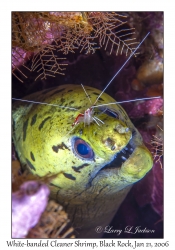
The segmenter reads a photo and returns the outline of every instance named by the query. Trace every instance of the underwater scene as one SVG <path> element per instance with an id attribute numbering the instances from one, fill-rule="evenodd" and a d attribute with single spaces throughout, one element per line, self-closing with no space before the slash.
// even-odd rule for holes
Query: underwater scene
<path id="1" fill-rule="evenodd" d="M 164 234 L 163 227 L 163 137 L 163 47 L 164 13 L 160 12 L 12 12 L 12 238 L 128 238 L 163 238 Z"/>

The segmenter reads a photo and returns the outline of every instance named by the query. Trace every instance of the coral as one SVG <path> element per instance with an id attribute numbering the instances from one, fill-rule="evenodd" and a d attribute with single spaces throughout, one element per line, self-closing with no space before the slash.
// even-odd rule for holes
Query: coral
<path id="1" fill-rule="evenodd" d="M 154 178 L 153 185 L 152 196 L 151 194 L 152 201 L 151 203 L 154 210 L 160 215 L 161 219 L 163 219 L 163 172 L 161 159 L 159 158 L 158 162 L 155 158 L 155 161 L 153 169 L 153 174 Z"/>
<path id="2" fill-rule="evenodd" d="M 164 13 L 162 12 L 131 12 L 129 16 L 129 19 L 130 25 L 136 28 L 136 36 L 137 38 L 145 32 L 150 32 L 150 36 L 146 43 L 146 45 L 143 49 L 147 54 L 147 58 L 153 55 L 156 50 L 159 53 L 161 53 L 163 49 L 163 44 L 164 18 Z"/>
<path id="3" fill-rule="evenodd" d="M 27 172 L 22 173 L 19 161 L 16 160 L 12 162 L 12 222 L 12 237 L 17 238 L 25 237 L 26 238 L 73 238 L 73 228 L 69 226 L 69 221 L 67 213 L 64 211 L 62 206 L 52 200 L 47 203 L 48 198 L 49 190 L 47 186 L 50 182 L 55 176 L 42 178 L 38 176 L 35 176 Z M 41 183 L 46 183 L 46 185 Z"/>
<path id="4" fill-rule="evenodd" d="M 37 223 L 39 219 L 47 204 L 49 192 L 49 190 L 47 186 L 38 182 L 33 181 L 29 181 L 22 184 L 19 191 L 12 193 L 12 238 L 24 238 L 27 234 L 29 229 L 35 226 Z"/>
<path id="5" fill-rule="evenodd" d="M 148 131 L 150 131 L 148 135 L 144 130 L 140 130 L 144 140 L 145 141 L 147 142 L 147 147 L 149 148 L 153 155 L 154 160 L 154 164 L 151 173 L 147 176 L 150 180 L 145 183 L 143 181 L 145 191 L 141 195 L 147 194 L 149 198 L 147 203 L 150 203 L 155 212 L 160 215 L 160 220 L 162 219 L 163 215 L 163 131 L 160 127 L 159 125 L 155 125 L 156 124 L 161 124 L 163 123 L 162 116 L 158 116 L 150 122 L 147 126 Z M 157 127 L 155 131 L 155 126 Z M 148 195 L 148 191 L 149 189 L 149 193 Z M 155 221 L 158 222 L 159 220 Z"/>
<path id="6" fill-rule="evenodd" d="M 151 141 L 152 148 L 152 152 L 154 157 L 155 163 L 159 162 L 159 166 L 160 165 L 162 169 L 163 165 L 162 167 L 163 150 L 163 129 L 158 126 L 160 125 L 157 125 L 158 129 L 155 135 L 153 135 L 153 139 Z"/>
<path id="7" fill-rule="evenodd" d="M 139 68 L 137 72 L 136 78 L 142 83 L 146 85 L 159 84 L 161 84 L 163 81 L 163 59 L 159 57 L 154 57 L 154 59 L 152 60 L 146 60 Z"/>
<path id="8" fill-rule="evenodd" d="M 69 221 L 67 213 L 64 211 L 62 206 L 55 202 L 56 201 L 51 200 L 48 204 L 38 223 L 35 227 L 30 230 L 26 238 L 72 238 L 76 237 L 73 234 L 74 229 L 73 228 L 69 226 Z"/>
<path id="9" fill-rule="evenodd" d="M 147 114 L 153 115 L 157 115 L 157 114 L 162 107 L 163 105 L 163 99 L 161 98 L 156 98 L 158 99 L 154 99 L 145 101 L 142 102 L 142 101 L 135 103 L 133 109 L 129 112 L 130 116 L 130 117 L 134 118 L 138 117 L 142 117 Z"/>
<path id="10" fill-rule="evenodd" d="M 21 81 L 23 80 L 17 76 L 16 72 L 17 70 L 26 77 L 21 66 L 26 67 L 30 72 L 35 71 L 38 73 L 36 79 L 40 78 L 45 79 L 49 76 L 55 76 L 55 74 L 63 74 L 64 67 L 66 64 L 61 62 L 69 52 L 74 53 L 77 48 L 80 52 L 84 52 L 87 54 L 94 53 L 99 48 L 103 47 L 108 50 L 110 55 L 114 50 L 116 55 L 124 53 L 127 55 L 133 51 L 138 43 L 132 36 L 134 33 L 134 28 L 121 28 L 125 23 L 126 16 L 118 14 L 114 12 L 12 12 L 12 62 L 13 74 Z M 33 59 L 31 65 L 26 66 L 25 63 L 29 58 Z"/>
<path id="11" fill-rule="evenodd" d="M 148 39 L 147 38 L 143 47 L 142 45 L 142 55 L 138 61 L 139 67 L 136 72 L 135 78 L 132 83 L 132 88 L 136 90 L 141 90 L 147 87 L 147 96 L 158 96 L 163 95 L 163 28 L 164 30 L 163 23 L 163 12 L 132 12 L 131 14 L 130 12 L 129 21 L 132 28 L 133 25 L 136 29 L 136 36 L 138 40 L 141 34 L 142 35 L 143 31 L 150 32 Z"/>

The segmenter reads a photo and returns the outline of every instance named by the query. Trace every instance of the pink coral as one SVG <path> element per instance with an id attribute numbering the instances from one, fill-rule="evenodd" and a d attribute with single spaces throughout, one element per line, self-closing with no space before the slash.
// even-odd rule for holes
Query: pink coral
<path id="1" fill-rule="evenodd" d="M 21 65 L 29 59 L 32 54 L 31 52 L 27 52 L 21 48 L 17 47 L 13 48 L 12 49 L 12 68 L 14 69 L 19 66 Z"/>
<path id="2" fill-rule="evenodd" d="M 20 190 L 12 194 L 12 238 L 24 238 L 27 234 L 29 230 L 37 224 L 41 215 L 45 209 L 48 201 L 49 191 L 48 187 L 44 184 L 34 181 L 28 181 L 21 185 Z"/>
<path id="3" fill-rule="evenodd" d="M 163 104 L 163 99 L 161 98 L 156 98 L 158 99 L 154 99 L 146 101 L 135 103 L 134 108 L 129 112 L 129 116 L 132 118 L 142 117 L 146 114 L 153 115 L 157 115 L 158 111 L 162 108 Z"/>
<path id="4" fill-rule="evenodd" d="M 155 211 L 159 214 L 162 219 L 163 215 L 163 169 L 161 168 L 160 161 L 155 161 L 153 169 L 154 178 L 153 185 L 153 190 L 151 198 L 152 198 L 152 206 Z"/>

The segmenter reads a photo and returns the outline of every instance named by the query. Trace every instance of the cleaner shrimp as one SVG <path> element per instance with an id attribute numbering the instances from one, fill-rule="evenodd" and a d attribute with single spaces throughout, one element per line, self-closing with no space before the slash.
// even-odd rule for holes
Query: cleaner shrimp
<path id="1" fill-rule="evenodd" d="M 91 99 L 87 92 L 85 88 L 82 83 L 81 85 L 84 91 L 87 98 L 89 99 L 90 107 L 87 108 L 83 113 L 79 113 L 75 118 L 73 123 L 72 124 L 72 128 L 69 132 L 69 133 L 72 132 L 77 125 L 82 122 L 84 123 L 84 126 L 89 125 L 93 122 L 94 122 L 99 126 L 101 125 L 99 124 L 104 124 L 104 122 L 94 115 L 94 108 L 102 107 L 110 105 L 125 103 L 130 102 L 140 101 L 145 100 L 149 100 L 153 99 L 160 98 L 160 96 L 144 98 L 141 98 L 130 100 L 109 103 L 96 105 L 98 101 L 102 95 L 106 90 L 112 82 L 124 67 L 131 58 L 134 55 L 141 45 L 143 43 L 150 33 L 149 31 L 147 34 L 138 45 L 119 69 L 105 87 L 100 94 L 99 94 L 94 103 L 92 103 Z M 52 104 L 44 102 L 39 102 L 22 99 L 14 98 L 11 99 L 13 100 L 32 103 L 37 104 L 55 106 L 61 108 L 66 108 L 66 109 L 78 111 L 78 109 L 73 107 L 64 106 L 55 104 Z"/>

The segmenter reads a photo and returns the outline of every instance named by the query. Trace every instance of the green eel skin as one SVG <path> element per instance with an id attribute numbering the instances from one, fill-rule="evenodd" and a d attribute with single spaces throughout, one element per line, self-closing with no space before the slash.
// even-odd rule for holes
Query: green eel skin
<path id="1" fill-rule="evenodd" d="M 57 175 L 50 184 L 51 196 L 63 205 L 69 216 L 78 238 L 84 238 L 101 237 L 104 232 L 96 232 L 96 227 L 99 226 L 103 227 L 108 226 L 133 184 L 143 178 L 152 167 L 153 163 L 152 157 L 150 153 L 143 143 L 141 136 L 130 120 L 123 108 L 118 104 L 94 108 L 94 116 L 102 121 L 97 120 L 99 125 L 94 121 L 88 125 L 81 121 L 80 123 L 73 127 L 72 125 L 79 114 L 84 113 L 86 109 L 92 106 L 101 91 L 91 87 L 84 86 L 91 100 L 92 105 L 86 96 L 83 88 L 79 85 L 73 85 L 69 84 L 38 92 L 23 99 L 75 108 L 76 110 L 62 107 L 23 102 L 19 101 L 13 105 L 13 139 L 18 156 L 22 166 L 28 168 L 34 175 L 43 176 L 50 174 Z M 104 104 L 116 101 L 104 92 L 99 99 L 97 104 Z"/>

